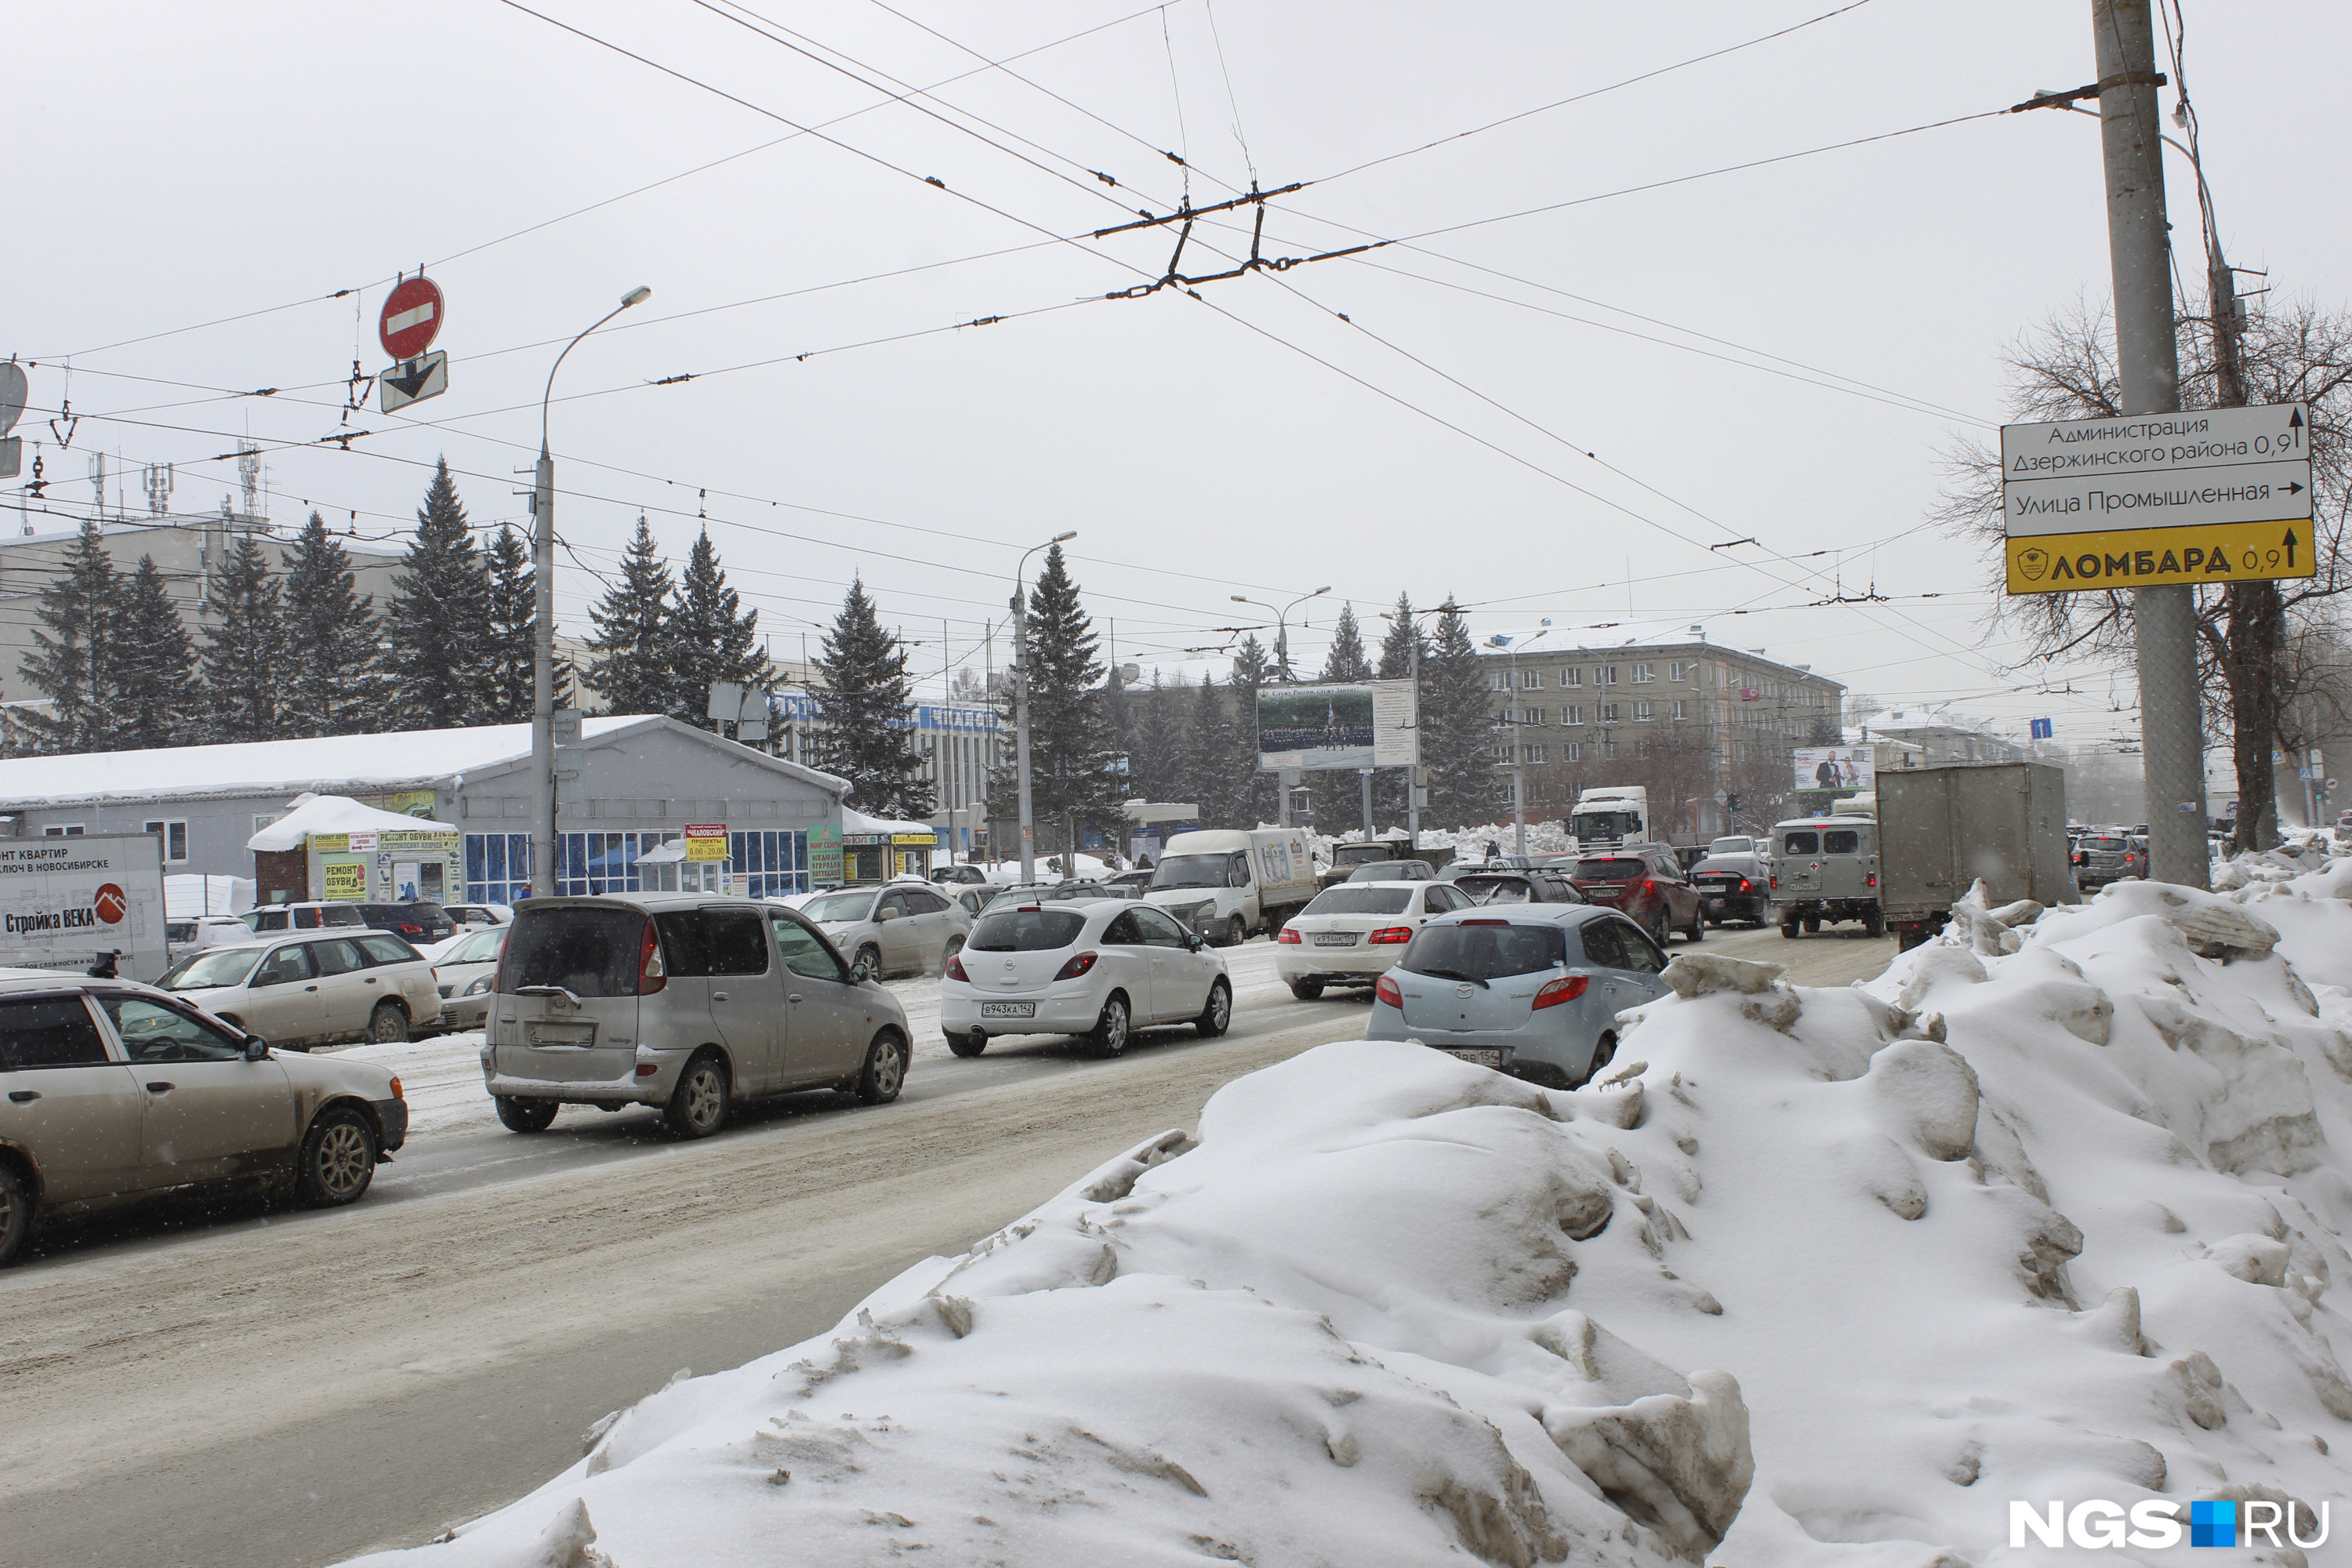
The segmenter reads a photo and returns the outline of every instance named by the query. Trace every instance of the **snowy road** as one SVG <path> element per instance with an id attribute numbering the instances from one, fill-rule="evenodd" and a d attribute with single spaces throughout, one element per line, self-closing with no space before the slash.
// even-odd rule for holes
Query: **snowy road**
<path id="1" fill-rule="evenodd" d="M 568 1110 L 546 1137 L 520 1139 L 499 1129 L 480 1089 L 472 1037 L 366 1050 L 401 1071 L 416 1117 L 410 1144 L 359 1206 L 329 1214 L 265 1213 L 253 1206 L 132 1215 L 48 1230 L 21 1265 L 0 1276 L 0 1568 L 62 1563 L 232 1565 L 324 1563 L 371 1546 L 409 1542 L 512 1499 L 578 1456 L 578 1435 L 598 1417 L 648 1393 L 681 1367 L 712 1372 L 826 1329 L 865 1293 L 925 1255 L 956 1252 L 1142 1136 L 1192 1121 L 1206 1098 L 1229 1079 L 1359 1031 L 1362 1000 L 1297 1003 L 1274 979 L 1270 943 L 1229 952 L 1238 998 L 1234 1029 L 1213 1043 L 1180 1029 L 1145 1036 L 1118 1062 L 1081 1060 L 1044 1041 L 953 1059 L 937 1034 L 934 983 L 897 982 L 919 1043 L 910 1086 L 898 1105 L 866 1110 L 818 1095 L 753 1111 L 717 1140 L 683 1146 L 658 1134 L 650 1113 Z M 1882 969 L 1894 943 L 1827 935 L 1792 943 L 1769 931 L 1711 933 L 1706 948 L 1790 963 L 1800 984 L 1838 984 Z"/>

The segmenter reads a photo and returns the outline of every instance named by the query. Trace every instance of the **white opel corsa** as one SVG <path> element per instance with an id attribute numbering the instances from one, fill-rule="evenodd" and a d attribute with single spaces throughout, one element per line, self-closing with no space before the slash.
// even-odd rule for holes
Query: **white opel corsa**
<path id="1" fill-rule="evenodd" d="M 1129 900 L 1102 900 L 1084 902 L 1029 904 L 991 911 L 975 923 L 961 952 L 947 964 L 941 986 L 941 1026 L 950 1047 L 958 1056 L 977 1056 L 996 1037 L 1041 1034 L 1083 1037 L 1092 1056 L 1118 1057 L 1138 1027 L 1190 1023 L 1203 1038 L 1224 1033 L 1232 1012 L 1232 987 L 1223 959 L 1160 909 Z"/>
<path id="2" fill-rule="evenodd" d="M 1284 925 L 1277 936 L 1276 973 L 1301 1001 L 1316 1001 L 1327 987 L 1371 987 L 1398 960 L 1421 926 L 1433 917 L 1475 907 L 1475 900 L 1448 883 L 1435 881 L 1350 881 L 1328 889 Z"/>

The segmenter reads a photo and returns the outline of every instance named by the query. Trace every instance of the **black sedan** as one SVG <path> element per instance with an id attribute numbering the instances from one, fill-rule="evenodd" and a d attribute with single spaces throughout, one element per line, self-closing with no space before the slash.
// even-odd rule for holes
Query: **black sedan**
<path id="1" fill-rule="evenodd" d="M 1750 855 L 1727 855 L 1705 858 L 1690 871 L 1690 879 L 1702 897 L 1705 920 L 1710 924 L 1722 925 L 1739 920 L 1761 926 L 1769 921 L 1769 877 L 1759 858 Z"/>

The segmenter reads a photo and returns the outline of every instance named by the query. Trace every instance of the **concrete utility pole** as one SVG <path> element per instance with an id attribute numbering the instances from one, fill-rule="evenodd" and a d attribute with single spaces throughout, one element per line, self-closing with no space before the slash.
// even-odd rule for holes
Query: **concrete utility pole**
<path id="1" fill-rule="evenodd" d="M 532 558 L 534 574 L 531 890 L 535 896 L 552 896 L 556 890 L 558 832 L 553 726 L 554 704 L 553 658 L 554 478 L 549 438 L 549 409 L 555 374 L 574 346 L 615 316 L 649 297 L 650 289 L 641 286 L 623 296 L 620 304 L 570 342 L 552 364 L 542 397 L 542 447 L 536 465 L 533 496 Z"/>
<path id="2" fill-rule="evenodd" d="M 1016 774 L 1022 883 L 1035 882 L 1034 837 L 1031 764 L 1030 692 L 1027 659 L 1025 567 L 1028 559 L 1039 551 L 1075 538 L 1076 531 L 1067 531 L 1024 552 L 1016 570 L 1015 593 L 1013 599 L 1014 642 L 1014 679 L 1016 710 Z M 1066 869 L 1074 863 L 1066 852 Z"/>
<path id="3" fill-rule="evenodd" d="M 2125 415 L 2178 412 L 2179 391 L 2150 0 L 2092 0 L 2119 364 Z M 2133 589 L 2151 879 L 2205 888 L 2210 878 L 2193 589 L 2184 585 Z"/>

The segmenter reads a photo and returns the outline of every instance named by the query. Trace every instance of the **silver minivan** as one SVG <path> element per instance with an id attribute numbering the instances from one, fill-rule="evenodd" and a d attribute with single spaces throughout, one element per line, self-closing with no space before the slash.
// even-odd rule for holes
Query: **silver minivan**
<path id="1" fill-rule="evenodd" d="M 499 961 L 480 1061 L 500 1120 L 516 1132 L 544 1131 L 564 1103 L 592 1104 L 610 1111 L 633 1104 L 660 1108 L 677 1135 L 698 1139 L 719 1131 L 731 1106 L 764 1095 L 814 1089 L 850 1090 L 866 1105 L 894 1100 L 905 1082 L 912 1040 L 903 1009 L 862 964 L 852 967 L 809 920 L 782 904 L 682 893 L 536 899 L 519 906 Z"/>

